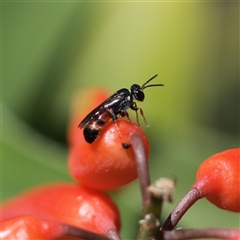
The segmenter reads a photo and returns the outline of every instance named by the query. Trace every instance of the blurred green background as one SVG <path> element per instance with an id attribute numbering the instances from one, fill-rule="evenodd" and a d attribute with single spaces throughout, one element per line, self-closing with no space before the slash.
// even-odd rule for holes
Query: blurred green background
<path id="1" fill-rule="evenodd" d="M 153 82 L 166 84 L 163 88 L 150 88 L 145 91 L 146 97 L 145 102 L 140 104 L 151 127 L 147 129 L 142 123 L 143 128 L 149 137 L 151 143 L 150 174 L 153 181 L 160 177 L 176 177 L 178 180 L 174 203 L 180 199 L 194 182 L 196 170 L 202 161 L 217 152 L 239 146 L 239 3 L 235 2 L 126 2 L 33 2 L 2 2 L 2 31 L 1 132 L 1 199 L 5 199 L 18 193 L 25 189 L 38 184 L 56 181 L 71 181 L 66 165 L 68 150 L 66 142 L 66 134 L 69 118 L 71 98 L 75 90 L 87 86 L 105 86 L 113 92 L 124 87 L 130 87 L 133 83 L 142 84 L 154 74 L 160 74 Z M 180 222 L 178 227 L 189 228 L 218 227 L 239 227 L 239 215 L 217 209 L 205 200 L 201 200 L 193 206 Z M 119 205 L 122 216 L 122 239 L 135 239 L 141 214 L 141 202 L 138 181 L 110 194 Z M 163 220 L 169 214 L 174 205 L 165 204 Z"/>

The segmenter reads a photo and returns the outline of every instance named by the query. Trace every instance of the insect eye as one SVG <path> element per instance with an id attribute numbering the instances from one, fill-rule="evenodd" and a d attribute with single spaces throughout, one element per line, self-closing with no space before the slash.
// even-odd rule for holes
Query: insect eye
<path id="1" fill-rule="evenodd" d="M 140 90 L 136 92 L 135 95 L 135 99 L 139 101 L 143 101 L 145 96 L 142 90 Z"/>
<path id="2" fill-rule="evenodd" d="M 145 96 L 140 86 L 136 84 L 133 84 L 131 87 L 131 93 L 134 98 L 135 99 L 139 101 L 143 101 Z"/>

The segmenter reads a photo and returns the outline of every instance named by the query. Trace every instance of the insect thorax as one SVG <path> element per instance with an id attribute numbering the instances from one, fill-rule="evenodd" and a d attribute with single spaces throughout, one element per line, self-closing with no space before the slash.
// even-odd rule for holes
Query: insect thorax
<path id="1" fill-rule="evenodd" d="M 121 115 L 125 113 L 126 111 L 131 105 L 133 101 L 133 98 L 130 91 L 128 89 L 124 88 L 116 92 L 116 94 L 118 97 L 122 99 L 114 105 L 112 106 L 112 110 L 116 115 L 119 114 Z"/>

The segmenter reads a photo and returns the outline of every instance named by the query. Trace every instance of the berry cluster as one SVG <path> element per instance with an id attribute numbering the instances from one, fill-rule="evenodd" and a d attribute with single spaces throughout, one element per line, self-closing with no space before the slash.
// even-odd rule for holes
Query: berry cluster
<path id="1" fill-rule="evenodd" d="M 85 142 L 82 129 L 77 128 L 79 122 L 85 115 L 110 95 L 105 90 L 91 89 L 80 93 L 82 99 L 75 98 L 68 131 L 69 155 L 68 164 L 70 173 L 77 183 L 58 183 L 37 187 L 27 191 L 3 203 L 0 234 L 1 239 L 104 239 L 121 239 L 119 232 L 121 223 L 118 207 L 104 191 L 118 188 L 129 183 L 139 177 L 142 196 L 143 218 L 139 221 L 140 225 L 138 239 L 184 239 L 205 238 L 240 239 L 240 229 L 209 229 L 173 230 L 188 209 L 199 199 L 206 198 L 213 204 L 222 209 L 235 212 L 240 212 L 240 148 L 230 149 L 214 155 L 202 163 L 197 172 L 195 182 L 191 188 L 175 207 L 164 223 L 160 224 L 159 218 L 163 201 L 171 201 L 175 186 L 175 181 L 161 178 L 155 184 L 151 185 L 147 166 L 150 150 L 148 138 L 139 126 L 124 119 L 118 119 L 117 124 L 119 131 L 111 120 L 104 126 L 98 139 L 91 144 Z M 83 99 L 87 99 L 88 105 L 83 105 Z M 124 149 L 122 142 L 126 143 L 128 147 Z"/>

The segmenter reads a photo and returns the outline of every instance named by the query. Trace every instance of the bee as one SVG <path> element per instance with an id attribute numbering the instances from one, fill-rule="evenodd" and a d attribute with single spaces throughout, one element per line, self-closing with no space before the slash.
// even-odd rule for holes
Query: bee
<path id="1" fill-rule="evenodd" d="M 147 126 L 147 123 L 142 109 L 138 106 L 134 100 L 138 101 L 143 102 L 145 97 L 143 90 L 149 87 L 160 86 L 165 86 L 162 84 L 154 84 L 146 85 L 158 75 L 156 74 L 148 80 L 141 86 L 137 84 L 133 84 L 130 89 L 125 88 L 121 89 L 116 92 L 94 109 L 79 123 L 78 128 L 84 128 L 83 132 L 85 140 L 89 143 L 93 143 L 97 139 L 99 135 L 101 130 L 109 120 L 111 117 L 119 133 L 119 137 L 121 135 L 116 123 L 119 115 L 122 117 L 127 117 L 130 121 L 127 109 L 130 108 L 136 112 L 136 119 L 139 126 L 138 111 L 139 110 Z"/>

